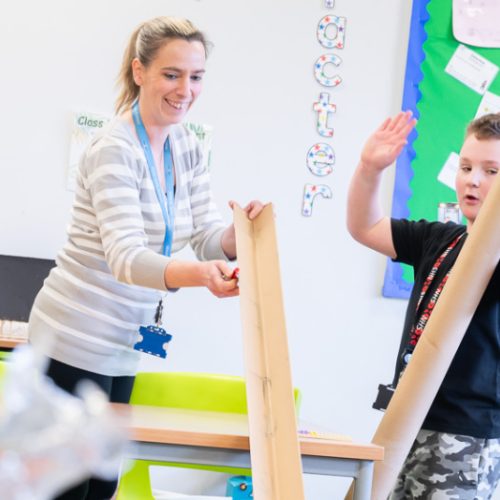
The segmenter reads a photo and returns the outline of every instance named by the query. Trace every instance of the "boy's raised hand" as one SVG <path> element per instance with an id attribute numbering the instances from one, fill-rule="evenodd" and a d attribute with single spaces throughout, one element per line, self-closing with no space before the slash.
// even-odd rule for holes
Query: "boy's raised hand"
<path id="1" fill-rule="evenodd" d="M 416 119 L 412 117 L 411 111 L 407 111 L 399 113 L 393 117 L 386 119 L 381 125 L 369 138 L 365 144 L 361 154 L 361 163 L 367 168 L 377 170 L 383 170 L 394 162 L 401 152 L 407 141 L 407 137 L 416 124 Z"/>

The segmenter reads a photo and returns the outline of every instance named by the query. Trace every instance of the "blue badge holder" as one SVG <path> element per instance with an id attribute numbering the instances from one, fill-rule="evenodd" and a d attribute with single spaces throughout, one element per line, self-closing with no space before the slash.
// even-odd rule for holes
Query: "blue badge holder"
<path id="1" fill-rule="evenodd" d="M 167 352 L 165 348 L 172 339 L 172 335 L 168 334 L 164 329 L 158 326 L 151 325 L 149 326 L 140 326 L 139 333 L 142 339 L 133 346 L 135 350 L 163 358 L 167 358 Z"/>

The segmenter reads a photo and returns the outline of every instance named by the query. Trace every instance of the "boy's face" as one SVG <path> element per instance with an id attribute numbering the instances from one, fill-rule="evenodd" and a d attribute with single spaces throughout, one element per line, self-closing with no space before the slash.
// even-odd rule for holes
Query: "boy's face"
<path id="1" fill-rule="evenodd" d="M 475 220 L 479 211 L 500 168 L 500 139 L 478 140 L 475 136 L 471 134 L 464 141 L 460 154 L 460 164 L 456 179 L 456 191 L 459 205 L 462 212 L 467 220 L 467 226 L 470 227 Z"/>

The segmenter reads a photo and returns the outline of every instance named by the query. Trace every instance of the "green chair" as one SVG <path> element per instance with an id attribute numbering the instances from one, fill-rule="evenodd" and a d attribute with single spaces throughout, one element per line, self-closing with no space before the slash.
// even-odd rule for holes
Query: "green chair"
<path id="1" fill-rule="evenodd" d="M 131 404 L 156 406 L 206 411 L 246 414 L 247 410 L 245 380 L 241 377 L 237 376 L 195 373 L 173 372 L 139 372 L 136 377 L 130 401 Z M 157 461 L 135 460 L 126 460 L 123 468 L 124 472 L 120 478 L 116 500 L 154 500 L 151 488 L 149 473 L 149 466 L 169 466 L 213 471 L 237 475 L 251 475 L 251 470 L 241 468 L 195 465 Z M 298 412 L 301 396 L 299 390 L 294 389 L 295 405 Z"/>
<path id="2" fill-rule="evenodd" d="M 8 363 L 6 360 L 0 359 L 0 404 L 1 406 L 3 403 L 3 401 L 1 401 L 3 398 L 3 392 L 4 380 L 8 365 L 6 364 Z"/>
<path id="3" fill-rule="evenodd" d="M 1 349 L 0 350 L 0 361 L 8 361 L 8 359 L 11 353 L 9 350 Z"/>

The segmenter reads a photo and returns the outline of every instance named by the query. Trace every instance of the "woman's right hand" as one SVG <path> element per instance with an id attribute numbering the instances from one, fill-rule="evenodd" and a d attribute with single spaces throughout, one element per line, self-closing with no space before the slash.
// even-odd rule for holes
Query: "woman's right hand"
<path id="1" fill-rule="evenodd" d="M 238 278 L 231 278 L 233 270 L 224 260 L 214 260 L 200 263 L 204 266 L 204 270 L 206 283 L 205 285 L 213 295 L 220 298 L 231 297 L 239 295 Z"/>
<path id="2" fill-rule="evenodd" d="M 168 289 L 174 289 L 184 287 L 197 287 L 202 286 L 208 288 L 211 293 L 220 298 L 239 295 L 238 280 L 231 278 L 233 270 L 225 260 L 214 260 L 201 262 L 195 261 L 171 260 L 164 270 L 164 278 L 165 284 Z"/>
<path id="3" fill-rule="evenodd" d="M 364 168 L 373 171 L 381 171 L 393 163 L 399 155 L 404 147 L 407 143 L 407 137 L 416 124 L 416 119 L 412 117 L 411 111 L 397 113 L 394 117 L 387 118 L 381 125 L 369 138 L 365 144 L 361 154 L 361 163 Z"/>

